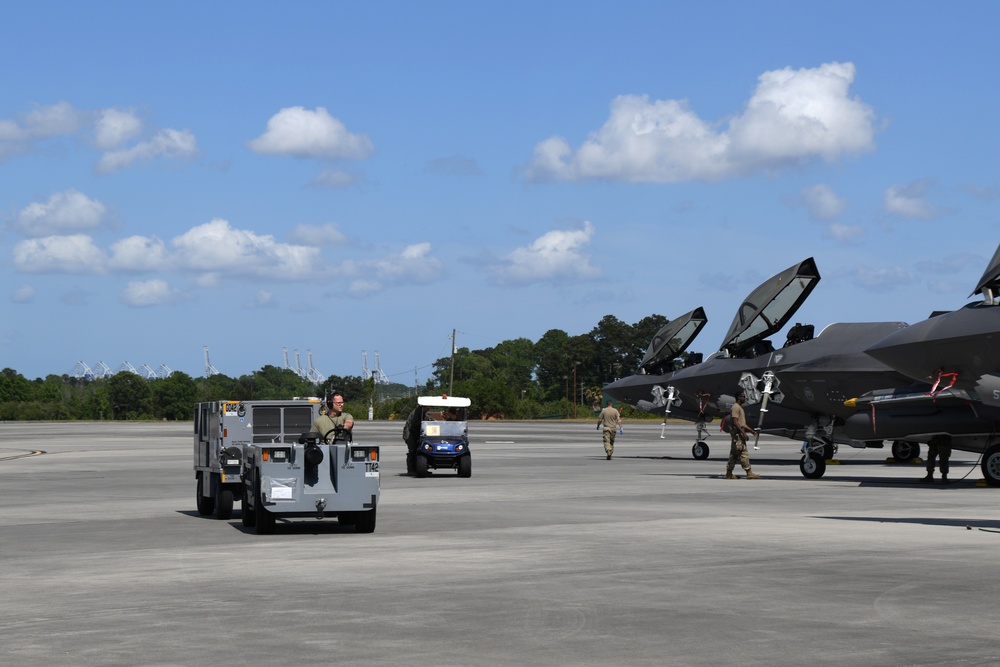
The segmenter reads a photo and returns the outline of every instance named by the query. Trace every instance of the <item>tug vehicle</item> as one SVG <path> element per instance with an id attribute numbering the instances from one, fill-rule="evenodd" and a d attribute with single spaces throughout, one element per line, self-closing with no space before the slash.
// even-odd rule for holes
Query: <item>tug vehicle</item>
<path id="1" fill-rule="evenodd" d="M 242 497 L 243 486 L 241 476 L 246 448 L 257 443 L 296 443 L 303 432 L 307 432 L 318 415 L 321 402 L 318 397 L 287 400 L 228 401 L 198 402 L 194 407 L 194 469 L 196 480 L 196 507 L 201 516 L 213 515 L 219 519 L 229 519 L 232 515 L 234 502 Z"/>
<path id="2" fill-rule="evenodd" d="M 371 533 L 375 530 L 377 506 L 380 498 L 379 446 L 353 444 L 351 432 L 338 427 L 334 432 L 325 434 L 307 430 L 299 435 L 295 442 L 253 443 L 246 447 L 242 467 L 242 522 L 245 527 L 253 527 L 258 534 L 269 534 L 275 531 L 277 519 L 310 518 L 320 519 L 336 517 L 340 524 L 353 526 L 358 533 Z"/>

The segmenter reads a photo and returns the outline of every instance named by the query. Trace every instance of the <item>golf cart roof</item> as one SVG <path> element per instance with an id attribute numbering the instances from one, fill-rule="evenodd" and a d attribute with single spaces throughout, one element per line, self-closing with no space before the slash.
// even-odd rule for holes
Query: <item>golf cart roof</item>
<path id="1" fill-rule="evenodd" d="M 420 406 L 443 407 L 469 407 L 471 404 L 471 399 L 463 397 L 458 397 L 442 395 L 443 396 L 418 396 L 417 401 Z"/>

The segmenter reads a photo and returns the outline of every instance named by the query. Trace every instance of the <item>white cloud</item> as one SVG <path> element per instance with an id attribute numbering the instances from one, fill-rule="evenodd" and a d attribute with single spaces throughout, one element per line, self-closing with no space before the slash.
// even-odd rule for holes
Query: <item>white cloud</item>
<path id="1" fill-rule="evenodd" d="M 826 221 L 832 220 L 841 216 L 846 208 L 846 203 L 834 193 L 828 185 L 819 184 L 802 189 L 801 200 L 806 207 L 810 216 L 815 219 Z"/>
<path id="2" fill-rule="evenodd" d="M 252 300 L 244 302 L 244 307 L 249 308 L 272 308 L 276 305 L 273 292 L 272 291 L 260 289 Z"/>
<path id="3" fill-rule="evenodd" d="M 348 237 L 340 229 L 336 223 L 328 223 L 320 226 L 300 224 L 295 225 L 289 234 L 289 240 L 297 244 L 317 246 L 331 246 L 344 245 L 348 243 Z"/>
<path id="4" fill-rule="evenodd" d="M 142 133 L 142 122 L 132 109 L 124 110 L 109 108 L 96 112 L 93 131 L 95 144 L 100 150 L 109 150 L 137 137 Z"/>
<path id="5" fill-rule="evenodd" d="M 91 238 L 85 235 L 68 235 L 26 240 L 15 245 L 12 251 L 13 263 L 17 270 L 28 273 L 102 274 L 106 272 L 106 254 L 94 244 Z"/>
<path id="6" fill-rule="evenodd" d="M 827 235 L 831 238 L 841 243 L 848 244 L 856 243 L 859 238 L 864 235 L 865 232 L 863 228 L 859 226 L 846 225 L 837 223 L 831 223 L 827 228 Z"/>
<path id="7" fill-rule="evenodd" d="M 0 161 L 12 153 L 28 151 L 33 143 L 55 137 L 71 135 L 78 131 L 85 121 L 85 114 L 78 111 L 67 102 L 62 101 L 52 105 L 38 107 L 20 117 L 19 121 L 0 120 Z"/>
<path id="8" fill-rule="evenodd" d="M 936 216 L 937 210 L 931 203 L 924 199 L 924 195 L 929 187 L 929 181 L 921 180 L 905 186 L 893 186 L 887 189 L 884 194 L 884 208 L 887 213 L 902 218 L 927 220 Z"/>
<path id="9" fill-rule="evenodd" d="M 428 284 L 439 278 L 445 267 L 440 260 L 430 255 L 432 244 L 425 242 L 407 246 L 399 253 L 384 258 L 371 260 L 347 260 L 340 265 L 340 271 L 353 279 L 348 282 L 348 293 L 354 296 L 361 296 L 383 289 L 389 285 L 414 284 Z"/>
<path id="10" fill-rule="evenodd" d="M 32 301 L 36 294 L 36 290 L 34 286 L 27 284 L 25 284 L 18 287 L 11 295 L 11 300 L 16 303 L 27 303 Z"/>
<path id="11" fill-rule="evenodd" d="M 251 231 L 235 229 L 224 219 L 217 219 L 196 227 L 170 241 L 177 251 L 175 257 L 176 263 L 190 271 L 259 277 L 281 280 L 298 280 L 316 277 L 319 260 L 319 249 L 315 247 L 277 243 L 272 235 L 258 235 Z"/>
<path id="12" fill-rule="evenodd" d="M 699 118 L 684 100 L 659 100 L 650 102 L 648 96 L 622 95 L 612 100 L 610 116 L 602 128 L 592 133 L 575 153 L 564 138 L 553 137 L 536 144 L 532 163 L 524 170 L 527 180 L 535 181 L 608 179 L 635 182 L 677 182 L 693 180 L 715 180 L 749 175 L 767 170 L 810 163 L 819 160 L 831 161 L 874 148 L 874 113 L 870 107 L 847 93 L 856 73 L 852 63 L 827 63 L 817 68 L 795 70 L 788 68 L 763 73 L 742 114 L 729 119 L 728 129 L 717 129 L 715 125 Z"/>
<path id="13" fill-rule="evenodd" d="M 367 136 L 350 133 L 342 122 L 329 114 L 325 108 L 319 106 L 314 112 L 298 106 L 282 109 L 268 120 L 266 131 L 259 137 L 246 143 L 255 152 L 267 154 L 281 154 L 305 157 L 332 159 L 365 159 L 374 153 L 373 144 Z"/>
<path id="14" fill-rule="evenodd" d="M 492 268 L 495 283 L 503 285 L 522 285 L 539 282 L 564 282 L 597 278 L 601 275 L 600 270 L 591 265 L 591 257 L 584 253 L 584 249 L 590 242 L 595 232 L 592 222 L 584 221 L 581 229 L 572 230 L 559 230 L 548 232 L 525 247 L 518 248 L 507 255 L 503 261 Z"/>
<path id="15" fill-rule="evenodd" d="M 346 189 L 358 184 L 363 183 L 365 179 L 364 175 L 358 172 L 351 172 L 339 169 L 327 168 L 322 171 L 314 180 L 312 185 L 323 188 L 340 189 Z"/>
<path id="16" fill-rule="evenodd" d="M 46 203 L 31 203 L 17 214 L 14 224 L 19 231 L 28 236 L 45 236 L 89 230 L 99 228 L 107 216 L 109 210 L 103 203 L 89 198 L 85 195 L 73 189 L 52 194 Z"/>
<path id="17" fill-rule="evenodd" d="M 122 239 L 112 244 L 110 248 L 111 254 L 108 264 L 109 268 L 116 271 L 129 272 L 148 272 L 169 269 L 172 262 L 166 247 L 162 241 L 156 237 L 145 237 L 136 235 Z"/>
<path id="18" fill-rule="evenodd" d="M 874 269 L 865 267 L 855 271 L 853 280 L 860 287 L 874 291 L 882 291 L 901 286 L 912 285 L 914 281 L 914 275 L 911 270 L 898 267 L 882 267 Z"/>
<path id="19" fill-rule="evenodd" d="M 131 147 L 105 152 L 96 165 L 97 171 L 104 173 L 113 172 L 128 167 L 137 162 L 148 162 L 158 157 L 177 158 L 187 158 L 194 157 L 198 151 L 196 138 L 189 130 L 164 129 L 157 133 L 152 139 L 138 143 Z"/>
<path id="20" fill-rule="evenodd" d="M 158 279 L 144 281 L 130 281 L 119 296 L 119 300 L 126 305 L 136 307 L 146 307 L 171 303 L 183 298 L 183 294 L 178 290 L 172 289 L 165 280 Z"/>

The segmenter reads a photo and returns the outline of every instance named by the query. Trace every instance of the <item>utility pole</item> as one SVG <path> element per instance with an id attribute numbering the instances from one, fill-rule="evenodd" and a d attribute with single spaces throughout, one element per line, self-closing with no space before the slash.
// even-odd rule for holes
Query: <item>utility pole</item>
<path id="1" fill-rule="evenodd" d="M 451 361 L 450 378 L 448 395 L 451 396 L 453 393 L 454 371 L 455 353 L 456 350 L 455 345 L 455 340 L 456 330 L 453 328 L 451 339 L 452 344 L 451 347 Z"/>
<path id="2" fill-rule="evenodd" d="M 573 418 L 576 419 L 577 417 L 577 386 L 576 382 L 577 372 L 577 366 L 581 363 L 575 360 L 573 370 L 573 389 L 574 387 L 573 396 Z"/>

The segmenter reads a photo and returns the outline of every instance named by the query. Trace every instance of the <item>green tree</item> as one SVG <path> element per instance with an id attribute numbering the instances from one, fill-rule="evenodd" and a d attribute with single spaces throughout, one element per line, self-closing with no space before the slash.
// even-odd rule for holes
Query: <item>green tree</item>
<path id="1" fill-rule="evenodd" d="M 165 378 L 157 379 L 150 382 L 155 405 L 154 411 L 155 416 L 170 420 L 186 420 L 191 418 L 194 404 L 197 398 L 197 386 L 192 377 L 180 371 L 175 371 Z"/>
<path id="2" fill-rule="evenodd" d="M 107 380 L 108 395 L 112 411 L 112 418 L 120 420 L 132 420 L 149 419 L 153 417 L 153 401 L 152 392 L 148 381 L 134 373 L 127 371 L 121 371 Z"/>

